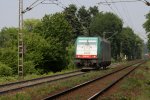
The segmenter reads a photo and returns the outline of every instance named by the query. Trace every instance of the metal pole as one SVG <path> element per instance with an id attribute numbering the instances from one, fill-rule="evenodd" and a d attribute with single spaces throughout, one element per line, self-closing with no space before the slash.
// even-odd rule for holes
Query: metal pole
<path id="1" fill-rule="evenodd" d="M 18 39 L 18 76 L 23 78 L 23 73 L 24 75 L 23 70 L 23 32 L 22 34 L 23 30 L 23 0 L 19 0 L 19 26 Z"/>

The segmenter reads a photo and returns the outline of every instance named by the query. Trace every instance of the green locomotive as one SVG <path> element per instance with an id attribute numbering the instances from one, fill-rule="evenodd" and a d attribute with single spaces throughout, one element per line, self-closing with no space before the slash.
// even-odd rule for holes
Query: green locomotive
<path id="1" fill-rule="evenodd" d="M 76 49 L 75 56 L 75 63 L 77 67 L 85 67 L 97 69 L 103 67 L 104 69 L 111 64 L 111 49 L 110 42 L 100 37 L 78 37 L 75 44 Z"/>

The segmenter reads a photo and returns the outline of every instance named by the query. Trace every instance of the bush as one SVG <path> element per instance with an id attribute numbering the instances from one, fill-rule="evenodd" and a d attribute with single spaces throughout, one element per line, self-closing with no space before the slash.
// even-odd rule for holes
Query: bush
<path id="1" fill-rule="evenodd" d="M 8 76 L 12 75 L 13 70 L 12 72 L 12 70 L 13 69 L 4 64 L 0 63 L 0 76 Z"/>
<path id="2" fill-rule="evenodd" d="M 17 73 L 18 68 L 17 65 L 17 53 L 16 55 L 17 51 L 17 47 L 9 47 L 5 48 L 0 48 L 0 62 L 3 64 L 5 64 L 11 68 L 12 68 L 13 72 L 13 73 Z"/>
<path id="3" fill-rule="evenodd" d="M 24 74 L 31 74 L 36 73 L 36 71 L 34 63 L 31 61 L 26 61 L 28 62 L 24 62 Z"/>
<path id="4" fill-rule="evenodd" d="M 67 60 L 68 64 L 67 69 L 74 69 L 75 67 L 74 61 L 75 59 L 74 60 L 75 56 L 75 48 L 74 44 L 72 44 L 68 46 L 67 51 Z"/>

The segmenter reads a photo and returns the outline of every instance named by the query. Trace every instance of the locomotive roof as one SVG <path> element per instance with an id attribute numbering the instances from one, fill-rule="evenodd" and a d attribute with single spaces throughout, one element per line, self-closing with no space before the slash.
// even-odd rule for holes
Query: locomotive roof
<path id="1" fill-rule="evenodd" d="M 78 39 L 97 39 L 99 37 L 78 37 Z"/>
<path id="2" fill-rule="evenodd" d="M 109 43 L 111 43 L 109 41 L 100 37 L 78 37 L 77 39 L 86 39 L 84 40 L 88 39 L 92 39 L 90 40 L 94 39 L 98 39 L 99 38 L 101 42 L 102 41 Z"/>

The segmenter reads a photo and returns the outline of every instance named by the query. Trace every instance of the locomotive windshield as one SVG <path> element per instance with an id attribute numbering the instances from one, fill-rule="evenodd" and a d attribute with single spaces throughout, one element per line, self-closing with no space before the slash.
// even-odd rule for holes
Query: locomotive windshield
<path id="1" fill-rule="evenodd" d="M 79 42 L 78 45 L 96 45 L 96 42 L 89 42 L 91 43 L 87 42 Z"/>
<path id="2" fill-rule="evenodd" d="M 96 45 L 96 41 L 79 41 L 78 45 Z"/>

